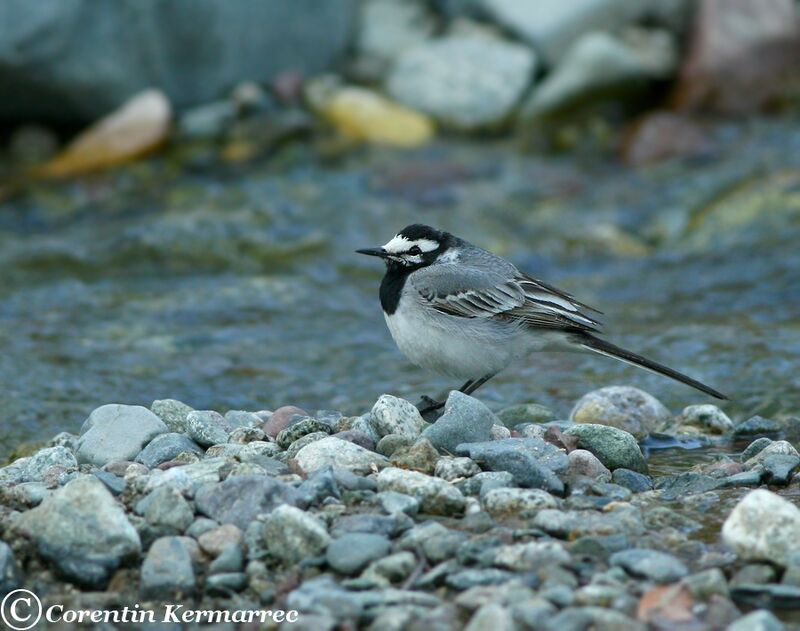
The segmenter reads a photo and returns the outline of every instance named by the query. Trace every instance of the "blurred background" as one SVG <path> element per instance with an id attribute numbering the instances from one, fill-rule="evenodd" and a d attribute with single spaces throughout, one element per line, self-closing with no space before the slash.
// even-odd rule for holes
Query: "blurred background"
<path id="1" fill-rule="evenodd" d="M 458 385 L 415 369 L 396 350 L 385 328 L 376 294 L 383 268 L 354 254 L 354 248 L 379 245 L 409 222 L 429 222 L 501 254 L 607 313 L 609 338 L 732 394 L 729 415 L 800 415 L 800 7 L 796 0 L 86 0 L 0 0 L 0 455 L 8 455 L 20 441 L 41 441 L 62 430 L 75 432 L 91 410 L 107 402 L 149 405 L 154 398 L 177 398 L 198 409 L 270 409 L 289 404 L 363 414 L 384 391 L 413 399 Z M 541 355 L 491 381 L 480 394 L 493 407 L 534 400 L 567 415 L 577 397 L 602 384 L 629 383 L 650 391 L 675 411 L 704 397 L 680 385 L 606 359 L 573 355 Z"/>

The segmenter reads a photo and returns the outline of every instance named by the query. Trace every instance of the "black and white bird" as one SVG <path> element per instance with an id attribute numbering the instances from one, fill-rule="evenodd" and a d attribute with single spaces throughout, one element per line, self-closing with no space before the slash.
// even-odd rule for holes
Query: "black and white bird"
<path id="1" fill-rule="evenodd" d="M 466 381 L 459 390 L 469 395 L 506 367 L 534 352 L 547 351 L 590 351 L 611 357 L 671 378 L 719 399 L 727 399 L 722 393 L 675 370 L 598 338 L 601 326 L 594 314 L 602 313 L 574 299 L 571 295 L 520 271 L 510 262 L 449 233 L 421 224 L 413 224 L 403 229 L 382 247 L 361 249 L 357 253 L 383 258 L 386 264 L 386 273 L 380 285 L 380 299 L 387 325 L 397 346 L 414 365 Z M 443 405 L 425 397 L 425 413 Z"/>

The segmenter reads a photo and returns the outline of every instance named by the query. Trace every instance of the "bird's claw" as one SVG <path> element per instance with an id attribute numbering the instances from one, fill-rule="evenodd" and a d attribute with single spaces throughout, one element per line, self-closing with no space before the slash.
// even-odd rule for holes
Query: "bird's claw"
<path id="1" fill-rule="evenodd" d="M 446 404 L 443 402 L 437 401 L 427 396 L 423 395 L 420 401 L 416 406 L 422 416 L 431 415 L 441 409 Z"/>

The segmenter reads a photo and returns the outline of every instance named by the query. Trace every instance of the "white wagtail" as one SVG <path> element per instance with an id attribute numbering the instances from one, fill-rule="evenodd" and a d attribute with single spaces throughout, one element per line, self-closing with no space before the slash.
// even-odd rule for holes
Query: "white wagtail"
<path id="1" fill-rule="evenodd" d="M 388 327 L 397 346 L 414 365 L 468 381 L 459 390 L 469 394 L 514 362 L 536 351 L 590 351 L 605 355 L 677 380 L 719 399 L 727 399 L 725 395 L 677 371 L 598 338 L 601 324 L 586 312 L 602 313 L 578 301 L 569 294 L 521 272 L 510 262 L 451 234 L 422 224 L 413 224 L 403 229 L 382 247 L 361 249 L 356 252 L 385 259 L 386 271 L 380 286 L 380 300 Z M 423 397 L 426 413 L 443 405 Z"/>

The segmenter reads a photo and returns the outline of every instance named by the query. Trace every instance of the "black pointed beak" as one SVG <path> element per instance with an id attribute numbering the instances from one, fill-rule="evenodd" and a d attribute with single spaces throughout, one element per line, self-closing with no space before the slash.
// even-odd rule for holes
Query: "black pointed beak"
<path id="1" fill-rule="evenodd" d="M 388 258 L 388 253 L 381 247 L 376 248 L 369 248 L 359 249 L 355 252 L 362 254 L 370 256 L 374 256 L 382 258 Z"/>

